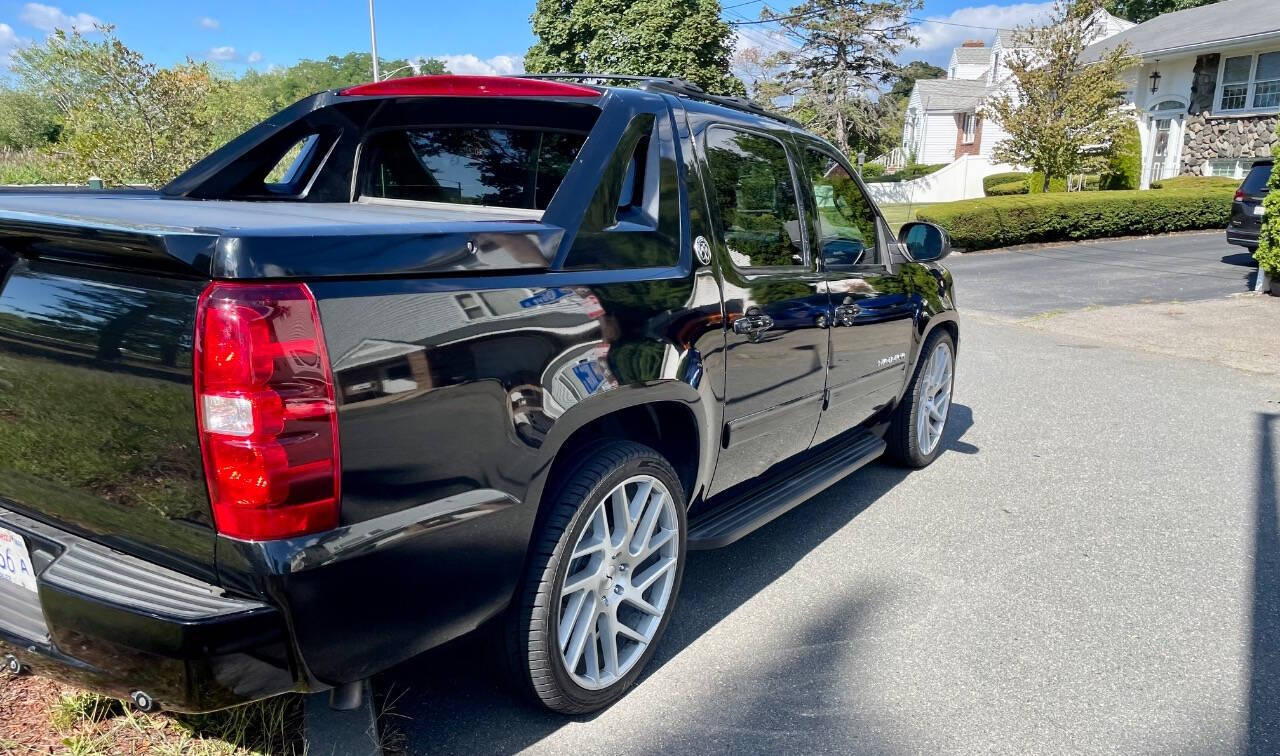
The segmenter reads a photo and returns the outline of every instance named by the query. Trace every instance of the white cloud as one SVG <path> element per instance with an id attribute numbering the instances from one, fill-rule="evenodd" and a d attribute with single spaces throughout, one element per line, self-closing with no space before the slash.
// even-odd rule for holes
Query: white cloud
<path id="1" fill-rule="evenodd" d="M 217 18 L 207 17 L 199 17 L 197 20 L 198 25 L 203 28 L 209 30 L 220 30 L 220 22 Z"/>
<path id="2" fill-rule="evenodd" d="M 19 36 L 9 24 L 5 23 L 0 23 L 0 65 L 7 65 L 15 49 L 29 42 L 30 41 Z"/>
<path id="3" fill-rule="evenodd" d="M 252 64 L 260 62 L 263 58 L 263 54 L 258 51 L 251 51 L 246 58 L 246 62 Z"/>
<path id="4" fill-rule="evenodd" d="M 499 55 L 484 59 L 472 54 L 463 54 L 459 55 L 438 55 L 430 56 L 442 61 L 450 72 L 456 74 L 479 74 L 483 75 L 516 74 L 524 72 L 523 56 Z"/>
<path id="5" fill-rule="evenodd" d="M 221 62 L 233 62 L 239 59 L 237 51 L 233 46 L 216 46 L 209 49 L 204 55 L 210 60 Z"/>
<path id="6" fill-rule="evenodd" d="M 20 15 L 21 20 L 33 27 L 44 32 L 51 32 L 58 28 L 68 31 L 89 31 L 103 22 L 98 18 L 83 12 L 72 15 L 63 12 L 61 8 L 37 3 L 26 3 Z"/>
<path id="7" fill-rule="evenodd" d="M 902 52 L 902 58 L 923 57 L 945 59 L 950 49 L 969 39 L 981 39 L 988 42 L 994 39 L 996 27 L 1010 29 L 1044 22 L 1053 9 L 1053 2 L 1026 2 L 1009 5 L 999 5 L 993 4 L 958 8 L 946 16 L 932 16 L 914 28 L 919 44 Z M 934 23 L 942 20 L 949 24 Z M 948 25 L 961 23 L 965 26 Z"/>

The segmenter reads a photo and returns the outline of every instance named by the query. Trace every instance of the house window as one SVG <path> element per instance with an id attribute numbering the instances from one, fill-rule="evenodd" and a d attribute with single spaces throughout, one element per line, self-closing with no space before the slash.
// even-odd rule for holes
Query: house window
<path id="1" fill-rule="evenodd" d="M 973 144 L 976 137 L 977 117 L 975 113 L 965 113 L 963 123 L 963 144 Z"/>
<path id="2" fill-rule="evenodd" d="M 1253 165 L 1254 157 L 1244 159 L 1233 159 L 1209 161 L 1209 175 L 1237 179 L 1243 179 Z"/>
<path id="3" fill-rule="evenodd" d="M 1258 54 L 1229 57 L 1224 60 L 1221 75 L 1219 110 L 1225 112 L 1253 109 L 1274 109 L 1280 107 L 1280 51 Z"/>

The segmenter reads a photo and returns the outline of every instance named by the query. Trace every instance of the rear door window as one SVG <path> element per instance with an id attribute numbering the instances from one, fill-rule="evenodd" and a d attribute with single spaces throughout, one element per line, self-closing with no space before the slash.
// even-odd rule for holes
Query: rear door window
<path id="1" fill-rule="evenodd" d="M 372 136 L 364 147 L 362 196 L 370 197 L 535 210 L 545 210 L 586 139 L 586 134 L 530 128 L 454 126 L 382 131 Z"/>
<path id="2" fill-rule="evenodd" d="M 1260 164 L 1253 167 L 1248 175 L 1245 179 L 1241 188 L 1246 194 L 1253 195 L 1264 195 L 1267 189 L 1267 185 L 1271 175 L 1272 167 L 1270 164 Z"/>
<path id="3" fill-rule="evenodd" d="M 718 126 L 708 130 L 706 139 L 711 188 L 714 193 L 720 235 L 735 266 L 741 268 L 799 266 L 805 263 L 796 190 L 786 150 L 780 141 L 770 136 Z"/>

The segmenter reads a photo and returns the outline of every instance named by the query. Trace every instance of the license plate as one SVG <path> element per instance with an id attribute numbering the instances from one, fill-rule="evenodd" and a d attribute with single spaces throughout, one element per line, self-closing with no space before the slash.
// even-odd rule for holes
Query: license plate
<path id="1" fill-rule="evenodd" d="M 37 591 L 36 579 L 33 566 L 23 538 L 17 534 L 4 528 L 0 528 L 0 579 L 27 589 L 33 592 Z"/>
<path id="2" fill-rule="evenodd" d="M 1264 205 L 1256 205 L 1253 210 L 1254 215 L 1261 216 L 1265 215 L 1266 211 Z"/>

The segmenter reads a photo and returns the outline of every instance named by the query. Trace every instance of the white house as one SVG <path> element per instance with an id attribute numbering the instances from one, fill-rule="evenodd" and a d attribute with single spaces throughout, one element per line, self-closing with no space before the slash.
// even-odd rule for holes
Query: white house
<path id="1" fill-rule="evenodd" d="M 980 113 L 986 101 L 1009 86 L 1011 72 L 1008 66 L 1009 55 L 1018 48 L 1016 31 L 1001 30 L 990 47 L 981 42 L 968 42 L 953 50 L 945 79 L 917 80 L 908 103 L 901 145 L 902 151 L 922 164 L 950 163 L 966 156 L 990 157 L 998 143 L 1009 136 L 998 124 L 981 117 Z M 1099 10 L 1089 22 L 1093 39 L 1102 40 L 1132 28 L 1133 24 Z M 1280 0 L 1267 0 L 1279 4 Z"/>
<path id="2" fill-rule="evenodd" d="M 1224 0 L 1216 3 L 1156 17 L 1092 45 L 1085 52 L 1085 60 L 1095 60 L 1114 46 L 1127 43 L 1131 53 L 1141 58 L 1141 67 L 1134 71 L 1131 102 L 1138 120 L 1143 148 L 1143 188 L 1155 180 L 1185 174 L 1242 177 L 1256 158 L 1269 156 L 1276 142 L 1277 122 L 1280 118 L 1280 0 Z"/>

